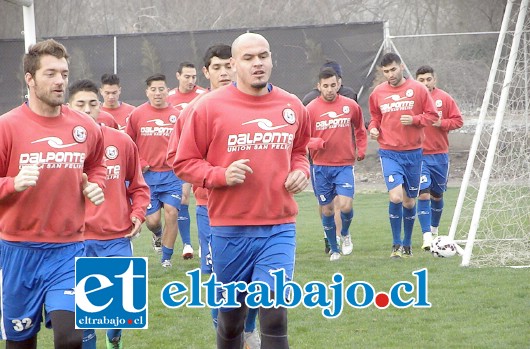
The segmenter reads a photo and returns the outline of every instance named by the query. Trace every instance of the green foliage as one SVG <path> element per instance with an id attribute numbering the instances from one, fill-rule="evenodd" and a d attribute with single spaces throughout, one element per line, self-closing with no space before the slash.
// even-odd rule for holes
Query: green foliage
<path id="1" fill-rule="evenodd" d="M 414 258 L 398 261 L 390 260 L 391 236 L 387 216 L 387 193 L 357 194 L 354 201 L 355 215 L 351 229 L 354 245 L 353 254 L 331 264 L 323 249 L 323 233 L 314 197 L 310 192 L 297 196 L 300 208 L 297 232 L 297 257 L 295 279 L 301 285 L 316 279 L 330 285 L 332 275 L 338 271 L 345 276 L 345 285 L 359 280 L 371 283 L 377 291 L 387 291 L 397 281 L 416 282 L 412 272 L 424 268 L 428 268 L 428 300 L 433 306 L 428 309 L 396 309 L 391 306 L 382 311 L 372 306 L 365 309 L 345 308 L 340 317 L 332 320 L 324 318 L 319 309 L 297 308 L 289 311 L 289 332 L 291 348 L 297 349 L 334 347 L 339 348 L 523 348 L 530 344 L 530 320 L 528 316 L 530 309 L 530 270 L 501 268 L 464 268 L 459 266 L 460 258 L 438 259 L 420 250 L 421 238 L 418 221 L 413 236 Z M 167 309 L 160 302 L 160 291 L 165 284 L 171 281 L 189 282 L 185 274 L 188 270 L 199 267 L 198 258 L 186 262 L 180 259 L 181 242 L 177 243 L 172 269 L 164 270 L 160 267 L 159 258 L 152 250 L 150 233 L 144 228 L 142 236 L 135 241 L 135 255 L 149 257 L 149 330 L 124 331 L 125 348 L 215 348 L 215 336 L 208 309 Z M 442 221 L 442 230 L 447 232 L 458 190 L 452 189 L 446 194 L 446 208 Z M 51 348 L 52 331 L 42 329 L 40 347 Z M 104 332 L 98 331 L 98 347 L 103 348 Z M 197 246 L 196 229 L 192 222 L 192 236 L 195 248 Z"/>

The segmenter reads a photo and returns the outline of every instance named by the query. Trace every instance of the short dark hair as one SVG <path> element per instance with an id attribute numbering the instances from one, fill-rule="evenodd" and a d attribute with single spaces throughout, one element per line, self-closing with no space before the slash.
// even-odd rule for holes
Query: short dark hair
<path id="1" fill-rule="evenodd" d="M 387 66 L 393 63 L 394 62 L 401 65 L 402 61 L 399 55 L 395 53 L 391 52 L 384 54 L 380 62 L 380 66 L 383 67 Z"/>
<path id="2" fill-rule="evenodd" d="M 94 92 L 92 93 L 98 94 L 98 90 L 96 85 L 93 81 L 86 79 L 81 79 L 83 80 L 78 80 L 73 83 L 68 87 L 69 99 L 70 99 L 77 93 L 81 91 Z"/>
<path id="3" fill-rule="evenodd" d="M 153 81 L 162 81 L 166 82 L 166 76 L 163 74 L 154 74 L 150 76 L 145 80 L 147 86 L 149 87 Z"/>
<path id="4" fill-rule="evenodd" d="M 48 39 L 34 44 L 29 47 L 28 52 L 24 56 L 23 60 L 23 64 L 24 74 L 28 73 L 34 76 L 36 72 L 41 66 L 41 57 L 45 55 L 50 55 L 59 59 L 64 58 L 68 61 L 69 55 L 64 45 L 52 39 Z"/>
<path id="5" fill-rule="evenodd" d="M 331 68 L 337 73 L 337 77 L 340 78 L 342 77 L 342 69 L 339 63 L 335 61 L 329 60 L 324 63 L 321 69 L 327 68 Z"/>
<path id="6" fill-rule="evenodd" d="M 192 63 L 188 61 L 185 61 L 179 64 L 177 72 L 180 74 L 182 73 L 183 68 L 187 67 L 188 68 L 195 68 L 195 65 Z"/>
<path id="7" fill-rule="evenodd" d="M 427 65 L 422 65 L 424 66 L 419 67 L 416 72 L 416 77 L 419 75 L 426 74 L 430 73 L 430 74 L 434 75 L 434 70 L 431 66 Z"/>
<path id="8" fill-rule="evenodd" d="M 207 49 L 207 50 L 203 58 L 204 68 L 208 69 L 211 63 L 211 61 L 213 57 L 217 57 L 221 59 L 227 59 L 231 58 L 231 48 L 229 45 L 223 44 L 219 44 L 211 46 Z"/>
<path id="9" fill-rule="evenodd" d="M 115 74 L 111 74 L 107 73 L 101 76 L 101 84 L 104 85 L 120 85 L 120 81 L 119 77 Z"/>
<path id="10" fill-rule="evenodd" d="M 320 82 L 323 79 L 327 79 L 333 77 L 334 75 L 337 79 L 337 80 L 339 79 L 339 75 L 337 73 L 334 69 L 330 67 L 327 67 L 320 70 L 318 78 Z"/>

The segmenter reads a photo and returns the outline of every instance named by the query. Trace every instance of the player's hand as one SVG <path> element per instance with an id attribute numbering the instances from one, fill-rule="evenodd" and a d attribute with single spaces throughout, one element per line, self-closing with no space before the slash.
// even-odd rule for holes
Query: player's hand
<path id="1" fill-rule="evenodd" d="M 90 182 L 88 181 L 88 177 L 86 173 L 83 173 L 82 185 L 83 193 L 93 204 L 97 206 L 103 203 L 104 201 L 104 194 L 102 189 L 95 183 Z"/>
<path id="2" fill-rule="evenodd" d="M 133 216 L 132 218 L 131 216 L 131 221 L 133 225 L 131 232 L 129 234 L 125 235 L 125 238 L 133 239 L 139 237 L 141 232 L 141 227 L 142 223 L 141 222 L 138 218 Z"/>
<path id="3" fill-rule="evenodd" d="M 246 164 L 250 162 L 250 159 L 241 159 L 233 162 L 229 165 L 225 172 L 225 177 L 227 185 L 231 186 L 244 183 L 246 176 L 247 172 L 252 174 L 253 172 L 252 168 Z"/>
<path id="4" fill-rule="evenodd" d="M 37 165 L 29 165 L 21 168 L 14 180 L 14 188 L 16 192 L 21 192 L 25 190 L 30 187 L 35 187 L 37 183 L 40 173 L 39 169 Z"/>
<path id="5" fill-rule="evenodd" d="M 362 155 L 358 155 L 357 157 L 357 161 L 361 161 L 365 159 L 365 155 L 364 154 Z"/>
<path id="6" fill-rule="evenodd" d="M 377 140 L 379 136 L 380 133 L 378 129 L 377 128 L 373 128 L 369 131 L 371 139 Z"/>
<path id="7" fill-rule="evenodd" d="M 440 127 L 441 125 L 442 118 L 439 118 L 437 121 L 432 124 L 432 126 L 436 127 Z"/>
<path id="8" fill-rule="evenodd" d="M 400 120 L 402 124 L 403 125 L 408 126 L 413 124 L 413 119 L 412 115 L 401 115 Z"/>
<path id="9" fill-rule="evenodd" d="M 308 186 L 309 180 L 304 173 L 300 170 L 296 170 L 289 173 L 285 182 L 284 185 L 287 191 L 294 194 L 300 193 L 302 191 Z"/>
<path id="10" fill-rule="evenodd" d="M 148 165 L 143 167 L 142 168 L 142 173 L 146 173 L 149 169 L 151 167 Z"/>

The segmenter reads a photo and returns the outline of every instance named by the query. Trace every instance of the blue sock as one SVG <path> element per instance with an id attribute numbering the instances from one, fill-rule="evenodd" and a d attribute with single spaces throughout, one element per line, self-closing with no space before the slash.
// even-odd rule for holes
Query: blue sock
<path id="1" fill-rule="evenodd" d="M 112 340 L 114 338 L 121 337 L 122 333 L 122 330 L 120 329 L 111 329 L 107 330 L 106 334 L 109 340 Z"/>
<path id="2" fill-rule="evenodd" d="M 212 320 L 214 328 L 217 329 L 218 319 L 218 315 L 219 309 L 217 308 L 212 308 L 211 311 Z"/>
<path id="3" fill-rule="evenodd" d="M 152 233 L 157 237 L 161 237 L 162 235 L 163 229 L 162 231 L 162 226 L 160 225 L 156 231 Z"/>
<path id="4" fill-rule="evenodd" d="M 435 227 L 439 226 L 444 206 L 444 202 L 443 197 L 440 201 L 431 200 L 431 226 Z"/>
<path id="5" fill-rule="evenodd" d="M 336 236 L 336 225 L 334 219 L 334 215 L 329 216 L 322 215 L 322 222 L 326 236 L 332 252 L 339 252 L 339 249 L 337 245 Z"/>
<path id="6" fill-rule="evenodd" d="M 416 206 L 414 206 L 414 207 L 410 209 L 403 207 L 403 217 L 404 233 L 403 246 L 411 246 L 412 244 L 412 234 L 415 220 L 416 212 Z"/>
<path id="7" fill-rule="evenodd" d="M 349 233 L 349 228 L 351 224 L 354 214 L 353 208 L 350 212 L 346 213 L 344 213 L 341 211 L 340 215 L 342 223 L 341 235 L 343 236 L 347 236 Z"/>
<path id="8" fill-rule="evenodd" d="M 167 247 L 163 245 L 162 246 L 162 254 L 161 261 L 167 260 L 171 260 L 171 258 L 173 254 L 173 249 Z"/>
<path id="9" fill-rule="evenodd" d="M 181 205 L 178 215 L 178 227 L 183 244 L 187 244 L 191 245 L 190 230 L 190 223 L 189 206 L 187 205 Z"/>
<path id="10" fill-rule="evenodd" d="M 429 198 L 429 200 L 423 200 L 419 199 L 418 202 L 417 207 L 417 211 L 418 219 L 420 223 L 422 232 L 424 233 L 429 232 L 432 230 L 430 228 L 431 224 L 431 210 L 430 206 L 431 202 Z"/>
<path id="11" fill-rule="evenodd" d="M 256 319 L 259 312 L 259 308 L 249 308 L 248 311 L 244 327 L 244 331 L 247 332 L 251 332 L 255 330 L 256 326 Z"/>
<path id="12" fill-rule="evenodd" d="M 82 349 L 97 349 L 96 345 L 97 343 L 96 334 L 94 329 L 88 329 L 83 331 L 83 336 Z"/>
<path id="13" fill-rule="evenodd" d="M 390 223 L 393 239 L 393 245 L 402 245 L 401 236 L 401 226 L 402 222 L 403 208 L 402 203 L 395 203 L 389 202 L 389 215 Z"/>

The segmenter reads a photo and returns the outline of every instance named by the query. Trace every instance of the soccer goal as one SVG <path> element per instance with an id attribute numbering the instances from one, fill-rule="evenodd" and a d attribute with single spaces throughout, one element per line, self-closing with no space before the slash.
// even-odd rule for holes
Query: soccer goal
<path id="1" fill-rule="evenodd" d="M 462 260 L 462 266 L 472 266 L 476 267 L 495 266 L 526 267 L 530 266 L 530 17 L 528 6 L 529 0 L 508 0 L 491 68 L 487 86 L 476 127 L 449 234 L 451 238 L 465 243 L 465 251 Z"/>

